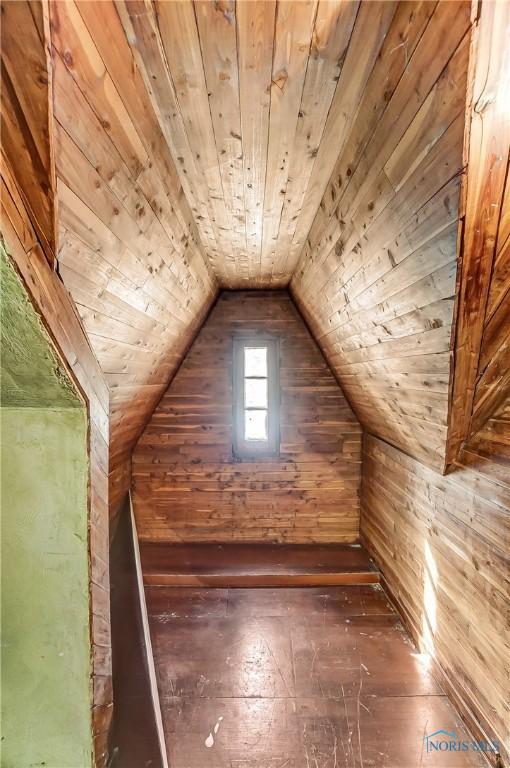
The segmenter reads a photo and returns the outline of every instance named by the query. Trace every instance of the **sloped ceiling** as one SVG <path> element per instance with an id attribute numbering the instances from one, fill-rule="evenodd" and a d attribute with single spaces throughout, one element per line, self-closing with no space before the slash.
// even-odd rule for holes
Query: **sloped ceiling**
<path id="1" fill-rule="evenodd" d="M 136 67 L 113 2 L 55 3 L 51 5 L 55 139 L 60 230 L 58 260 L 59 273 L 73 297 L 111 391 L 110 460 L 113 468 L 121 467 L 192 338 L 200 326 L 217 292 L 217 283 L 199 237 L 168 146 L 153 109 L 148 93 Z"/>
<path id="2" fill-rule="evenodd" d="M 113 460 L 126 458 L 220 288 L 289 287 L 365 428 L 429 464 L 443 468 L 446 441 L 459 212 L 470 35 L 470 3 L 430 2 L 194 2 L 86 1 L 50 3 L 60 240 L 57 267 L 76 304 L 111 389 Z"/>
<path id="3" fill-rule="evenodd" d="M 424 462 L 442 470 L 447 436 L 451 338 L 456 279 L 457 240 L 469 46 L 470 9 L 467 4 L 439 3 L 424 29 L 416 29 L 417 20 L 405 29 L 391 28 L 366 87 L 362 103 L 342 150 L 312 226 L 290 287 L 361 421 L 371 431 Z M 400 39 L 407 42 L 398 67 L 394 53 Z"/>

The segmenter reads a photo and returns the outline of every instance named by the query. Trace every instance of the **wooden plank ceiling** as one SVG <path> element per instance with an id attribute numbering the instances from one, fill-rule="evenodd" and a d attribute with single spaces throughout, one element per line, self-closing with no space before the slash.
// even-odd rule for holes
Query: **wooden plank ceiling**
<path id="1" fill-rule="evenodd" d="M 465 111 L 471 19 L 469 2 L 347 2 L 340 0 L 237 2 L 114 0 L 51 2 L 60 241 L 58 260 L 60 274 L 76 302 L 111 391 L 113 464 L 122 464 L 220 289 L 289 286 L 364 427 L 439 469 L 444 463 L 456 270 L 456 246 L 462 176 Z"/>
<path id="2" fill-rule="evenodd" d="M 181 181 L 193 211 L 204 247 L 224 288 L 287 285 L 337 156 L 336 138 L 345 130 L 348 114 L 354 111 L 395 11 L 395 2 L 369 3 L 305 0 L 298 2 L 224 2 L 192 1 L 147 3 L 142 0 L 128 0 L 117 5 L 134 56 L 150 92 L 154 107 L 177 164 Z"/>

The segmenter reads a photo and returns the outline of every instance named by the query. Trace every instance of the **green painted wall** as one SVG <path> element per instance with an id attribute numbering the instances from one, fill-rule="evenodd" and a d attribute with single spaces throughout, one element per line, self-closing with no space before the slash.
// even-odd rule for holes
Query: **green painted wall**
<path id="1" fill-rule="evenodd" d="M 6 768 L 88 768 L 92 765 L 91 674 L 89 623 L 88 526 L 88 442 L 86 410 L 54 353 L 45 332 L 14 271 L 2 253 L 1 275 L 2 371 L 2 407 L 0 411 L 1 528 L 2 708 L 1 767 Z"/>
<path id="2" fill-rule="evenodd" d="M 0 304 L 1 394 L 1 407 L 84 407 L 76 393 L 72 383 L 51 346 L 47 334 L 6 254 L 4 246 L 0 242 L 0 283 L 1 287 Z"/>

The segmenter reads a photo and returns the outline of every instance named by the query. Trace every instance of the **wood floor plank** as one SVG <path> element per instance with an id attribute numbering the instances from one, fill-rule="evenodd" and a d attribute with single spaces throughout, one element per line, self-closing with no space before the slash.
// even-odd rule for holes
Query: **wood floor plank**
<path id="1" fill-rule="evenodd" d="M 474 751 L 425 753 L 424 734 L 442 728 L 468 739 L 459 717 L 432 677 L 425 658 L 416 651 L 381 587 L 259 590 L 188 590 L 155 587 L 146 589 L 169 760 L 173 768 L 388 768 L 443 768 L 483 767 L 481 755 Z"/>

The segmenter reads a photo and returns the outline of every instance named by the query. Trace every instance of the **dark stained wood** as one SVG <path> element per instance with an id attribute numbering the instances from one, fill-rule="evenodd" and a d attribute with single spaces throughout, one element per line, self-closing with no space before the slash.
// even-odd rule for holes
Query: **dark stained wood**
<path id="1" fill-rule="evenodd" d="M 375 584 L 368 585 L 350 585 L 348 590 L 336 587 L 325 590 L 321 587 L 311 587 L 304 589 L 284 588 L 286 587 L 253 589 L 234 588 L 214 589 L 190 587 L 179 588 L 147 586 L 146 593 L 148 615 L 163 623 L 168 618 L 194 618 L 210 616 L 240 618 L 244 617 L 259 618 L 275 616 L 297 617 L 304 615 L 324 618 L 324 614 L 329 617 L 381 614 L 392 614 L 394 609 L 379 586 Z"/>
<path id="2" fill-rule="evenodd" d="M 363 548 L 358 545 L 304 545 L 238 544 L 165 544 L 146 542 L 141 547 L 142 564 L 145 584 L 156 585 L 200 585 L 213 587 L 270 586 L 297 586 L 378 583 L 379 574 Z"/>
<path id="3" fill-rule="evenodd" d="M 341 390 L 286 292 L 223 292 L 140 439 L 133 456 L 133 503 L 141 541 L 193 542 L 204 541 L 256 541 L 300 543 L 355 542 L 358 534 L 361 430 Z M 233 337 L 236 333 L 279 336 L 280 361 L 280 456 L 245 460 L 234 459 L 232 444 L 232 371 Z"/>
<path id="4" fill-rule="evenodd" d="M 143 580 L 148 585 L 162 585 L 188 587 L 193 586 L 204 586 L 217 588 L 234 587 L 247 588 L 270 587 L 304 587 L 320 585 L 326 586 L 371 584 L 379 582 L 379 576 L 377 571 L 342 571 L 338 570 L 318 573 L 221 573 L 185 574 L 169 572 L 148 573 Z"/>
<path id="5" fill-rule="evenodd" d="M 476 432 L 471 439 L 464 444 L 459 459 L 459 463 L 464 466 L 468 466 L 491 478 L 499 489 L 503 490 L 510 485 L 510 393 L 500 406 L 485 422 L 483 427 Z"/>
<path id="6" fill-rule="evenodd" d="M 110 745 L 114 768 L 141 768 L 146 765 L 155 768 L 163 768 L 153 707 L 147 662 L 147 649 L 145 644 L 136 567 L 129 507 L 125 505 L 119 517 L 119 521 L 110 552 L 111 619 L 112 649 L 112 673 L 115 707 Z"/>
<path id="7" fill-rule="evenodd" d="M 508 458 L 510 422 L 502 413 L 500 424 L 500 461 L 476 453 L 482 442 L 470 449 L 446 478 L 371 435 L 365 436 L 363 469 L 361 530 L 363 541 L 381 569 L 383 581 L 389 588 L 416 642 L 423 651 L 429 653 L 441 682 L 478 738 L 498 739 L 505 759 L 510 718 L 508 594 L 510 566 L 510 476 Z"/>
<path id="8" fill-rule="evenodd" d="M 510 186 L 509 176 L 510 150 L 510 122 L 507 86 L 510 75 L 510 54 L 507 42 L 510 31 L 510 8 L 508 3 L 480 3 L 473 44 L 473 90 L 467 118 L 469 125 L 467 148 L 467 181 L 465 209 L 460 250 L 460 267 L 454 361 L 449 419 L 447 465 L 458 459 L 463 442 L 477 432 L 506 397 L 510 388 L 510 347 L 508 325 L 510 314 L 509 230 Z"/>
<path id="9" fill-rule="evenodd" d="M 298 768 L 346 766 L 350 768 L 417 768 L 421 766 L 483 766 L 477 753 L 424 754 L 423 735 L 439 727 L 464 733 L 463 725 L 409 639 L 399 619 L 379 585 L 360 587 L 337 587 L 316 589 L 196 590 L 146 587 L 170 764 L 175 768 L 268 768 Z M 208 748 L 205 743 L 210 733 L 215 743 Z"/>
<path id="10" fill-rule="evenodd" d="M 358 110 L 345 136 L 341 136 L 339 155 L 307 237 L 303 239 L 300 260 L 291 281 L 291 292 L 364 428 L 436 468 L 443 469 L 447 428 L 451 333 L 454 307 L 460 184 L 463 167 L 464 120 L 470 40 L 470 2 L 400 3 L 364 89 Z"/>

